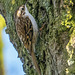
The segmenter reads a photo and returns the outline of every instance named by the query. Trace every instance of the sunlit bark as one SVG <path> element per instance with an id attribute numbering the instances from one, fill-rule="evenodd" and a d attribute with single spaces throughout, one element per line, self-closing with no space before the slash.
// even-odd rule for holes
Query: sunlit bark
<path id="1" fill-rule="evenodd" d="M 62 75 L 75 74 L 75 69 L 73 68 L 75 65 L 75 58 L 74 60 L 75 54 L 75 50 L 74 52 L 75 46 L 75 17 L 74 19 L 75 13 L 74 9 L 75 7 L 74 0 L 73 1 L 72 3 L 72 0 L 28 0 L 27 5 L 29 12 L 33 15 L 37 22 L 39 29 L 45 24 L 45 26 L 43 30 L 41 32 L 38 38 L 37 44 L 36 45 L 36 49 L 35 53 L 38 61 L 38 63 L 40 67 L 42 75 Z M 30 56 L 28 52 L 27 52 L 22 44 L 21 44 L 19 39 L 16 33 L 16 31 L 14 23 L 14 19 L 13 17 L 16 10 L 20 5 L 25 4 L 25 0 L 12 0 L 12 3 L 11 0 L 2 0 L 2 2 L 4 5 L 4 10 L 5 10 L 4 14 L 6 18 L 7 24 L 7 28 L 6 32 L 8 33 L 10 37 L 10 41 L 12 42 L 18 53 L 18 55 L 23 63 L 23 69 L 27 74 L 28 75 L 37 75 L 37 73 L 33 67 L 32 61 Z M 70 66 L 67 61 L 69 61 L 70 58 L 70 63 L 72 59 L 73 61 Z M 70 51 L 71 53 L 68 52 Z"/>

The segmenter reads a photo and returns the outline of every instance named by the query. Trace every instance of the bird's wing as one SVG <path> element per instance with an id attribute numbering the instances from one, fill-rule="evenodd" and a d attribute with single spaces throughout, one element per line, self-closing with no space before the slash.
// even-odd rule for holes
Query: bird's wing
<path id="1" fill-rule="evenodd" d="M 26 49 L 31 50 L 32 41 L 33 37 L 33 28 L 32 23 L 28 16 L 24 18 L 20 17 L 22 18 L 19 18 L 19 23 L 18 21 L 16 27 L 18 35 L 20 39 L 23 43 Z"/>

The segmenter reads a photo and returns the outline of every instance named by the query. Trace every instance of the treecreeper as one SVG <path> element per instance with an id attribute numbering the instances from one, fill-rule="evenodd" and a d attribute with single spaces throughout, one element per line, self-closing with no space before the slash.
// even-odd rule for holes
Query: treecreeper
<path id="1" fill-rule="evenodd" d="M 17 9 L 17 10 L 14 17 L 15 18 L 15 22 L 17 34 L 20 40 L 23 44 L 26 49 L 27 50 L 28 50 L 32 58 L 32 61 L 34 65 L 36 70 L 38 73 L 38 75 L 41 75 L 41 72 L 36 59 L 35 52 L 34 54 L 35 49 L 35 45 L 37 40 L 38 34 L 38 27 L 36 22 L 34 18 L 29 12 L 26 6 L 26 4 L 21 6 Z"/>

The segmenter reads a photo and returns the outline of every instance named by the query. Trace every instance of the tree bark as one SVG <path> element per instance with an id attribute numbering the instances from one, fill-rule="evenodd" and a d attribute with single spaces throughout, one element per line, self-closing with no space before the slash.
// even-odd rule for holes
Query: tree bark
<path id="1" fill-rule="evenodd" d="M 35 54 L 37 58 L 39 66 L 40 66 L 41 71 L 41 75 L 68 75 L 75 74 L 75 67 L 74 69 L 75 63 L 75 31 L 75 14 L 74 9 L 75 11 L 75 1 L 69 0 L 28 0 L 27 5 L 29 11 L 34 17 L 38 25 L 39 29 L 44 25 L 46 25 L 45 26 L 41 32 L 39 32 L 40 34 L 38 38 L 38 40 L 36 46 Z M 10 41 L 12 42 L 18 53 L 18 55 L 21 60 L 23 64 L 23 68 L 24 72 L 28 75 L 37 75 L 36 69 L 35 71 L 31 58 L 31 57 L 24 47 L 21 43 L 17 35 L 14 23 L 14 19 L 13 17 L 16 10 L 20 5 L 25 4 L 26 0 L 2 0 L 0 2 L 4 4 L 4 11 L 6 12 L 3 12 L 5 16 L 7 23 L 7 27 L 6 31 L 9 35 L 10 37 Z"/>

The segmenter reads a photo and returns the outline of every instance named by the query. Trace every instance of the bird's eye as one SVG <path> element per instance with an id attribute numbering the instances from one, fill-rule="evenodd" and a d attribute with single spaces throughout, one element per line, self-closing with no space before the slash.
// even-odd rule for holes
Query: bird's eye
<path id="1" fill-rule="evenodd" d="M 24 8 L 21 9 L 24 10 Z"/>

